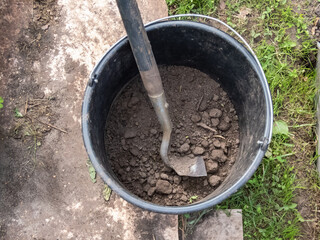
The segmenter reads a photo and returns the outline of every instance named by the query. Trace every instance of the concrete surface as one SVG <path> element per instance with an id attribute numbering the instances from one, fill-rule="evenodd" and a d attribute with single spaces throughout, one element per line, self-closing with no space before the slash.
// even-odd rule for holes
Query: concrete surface
<path id="1" fill-rule="evenodd" d="M 109 202 L 105 202 L 102 196 L 103 184 L 99 177 L 94 185 L 91 181 L 86 164 L 87 156 L 82 141 L 80 123 L 81 102 L 90 71 L 103 54 L 121 37 L 125 34 L 115 2 L 111 0 L 95 0 L 79 1 L 63 0 L 55 1 L 5 0 L 0 2 L 0 31 L 0 94 L 5 100 L 4 107 L 0 113 L 0 216 L 0 239 L 174 239 L 178 239 L 177 216 L 167 216 L 143 211 L 129 204 L 113 193 Z M 14 116 L 14 108 L 23 109 L 27 99 L 52 97 L 56 99 L 49 109 L 55 126 L 67 130 L 67 134 L 53 129 L 41 139 L 41 146 L 37 147 L 36 156 L 32 162 L 29 148 L 23 138 L 17 139 L 11 137 L 18 121 Z M 138 0 L 144 21 L 148 22 L 167 15 L 167 7 L 164 0 Z M 39 2 L 44 6 L 44 10 L 36 6 Z M 159 224 L 164 232 L 159 231 Z"/>

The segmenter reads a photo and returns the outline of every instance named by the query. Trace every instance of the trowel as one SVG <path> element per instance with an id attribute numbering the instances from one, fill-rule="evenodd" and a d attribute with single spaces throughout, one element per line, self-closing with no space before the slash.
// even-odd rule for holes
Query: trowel
<path id="1" fill-rule="evenodd" d="M 175 170 L 176 173 L 181 176 L 185 176 L 196 177 L 207 176 L 207 174 L 203 157 L 199 157 L 191 158 L 187 156 L 181 157 L 168 157 L 172 129 L 172 125 L 168 110 L 169 106 L 167 102 L 158 68 L 153 54 L 151 46 L 144 27 L 138 6 L 136 0 L 117 0 L 117 4 L 126 30 L 133 54 L 139 70 L 143 84 L 147 92 L 158 119 L 163 131 L 163 135 L 160 150 L 160 156 L 164 163 L 169 167 Z"/>

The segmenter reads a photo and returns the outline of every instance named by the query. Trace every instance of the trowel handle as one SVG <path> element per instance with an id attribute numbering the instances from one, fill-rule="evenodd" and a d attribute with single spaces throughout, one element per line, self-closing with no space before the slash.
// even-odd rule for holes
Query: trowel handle
<path id="1" fill-rule="evenodd" d="M 136 0 L 117 0 L 117 4 L 123 21 L 136 62 L 144 85 L 150 97 L 157 97 L 163 93 L 163 88 L 158 68 L 145 30 L 140 13 Z"/>

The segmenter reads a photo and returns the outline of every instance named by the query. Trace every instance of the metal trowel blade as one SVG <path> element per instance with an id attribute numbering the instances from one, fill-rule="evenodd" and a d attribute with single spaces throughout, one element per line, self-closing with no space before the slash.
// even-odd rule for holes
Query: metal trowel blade
<path id="1" fill-rule="evenodd" d="M 176 157 L 170 158 L 171 167 L 174 169 L 177 174 L 181 176 L 200 177 L 207 176 L 207 174 L 203 157 L 197 157 L 191 158 L 187 156 L 183 156 L 185 157 Z"/>

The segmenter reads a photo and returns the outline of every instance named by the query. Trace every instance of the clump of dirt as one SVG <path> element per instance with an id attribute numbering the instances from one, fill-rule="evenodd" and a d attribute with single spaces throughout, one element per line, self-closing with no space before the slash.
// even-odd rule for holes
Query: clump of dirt
<path id="1" fill-rule="evenodd" d="M 139 77 L 135 78 L 121 93 L 114 102 L 108 118 L 105 139 L 107 152 L 114 172 L 127 189 L 145 200 L 162 205 L 181 205 L 200 200 L 212 192 L 224 181 L 236 159 L 239 143 L 239 133 L 238 118 L 233 105 L 225 92 L 218 83 L 205 74 L 195 69 L 175 66 L 161 66 L 160 71 L 169 106 L 170 115 L 173 123 L 173 129 L 170 155 L 180 157 L 187 155 L 191 157 L 198 156 L 203 156 L 209 176 L 196 178 L 179 176 L 171 169 L 165 166 L 160 157 L 159 152 L 162 136 L 160 127 L 153 109 Z"/>

